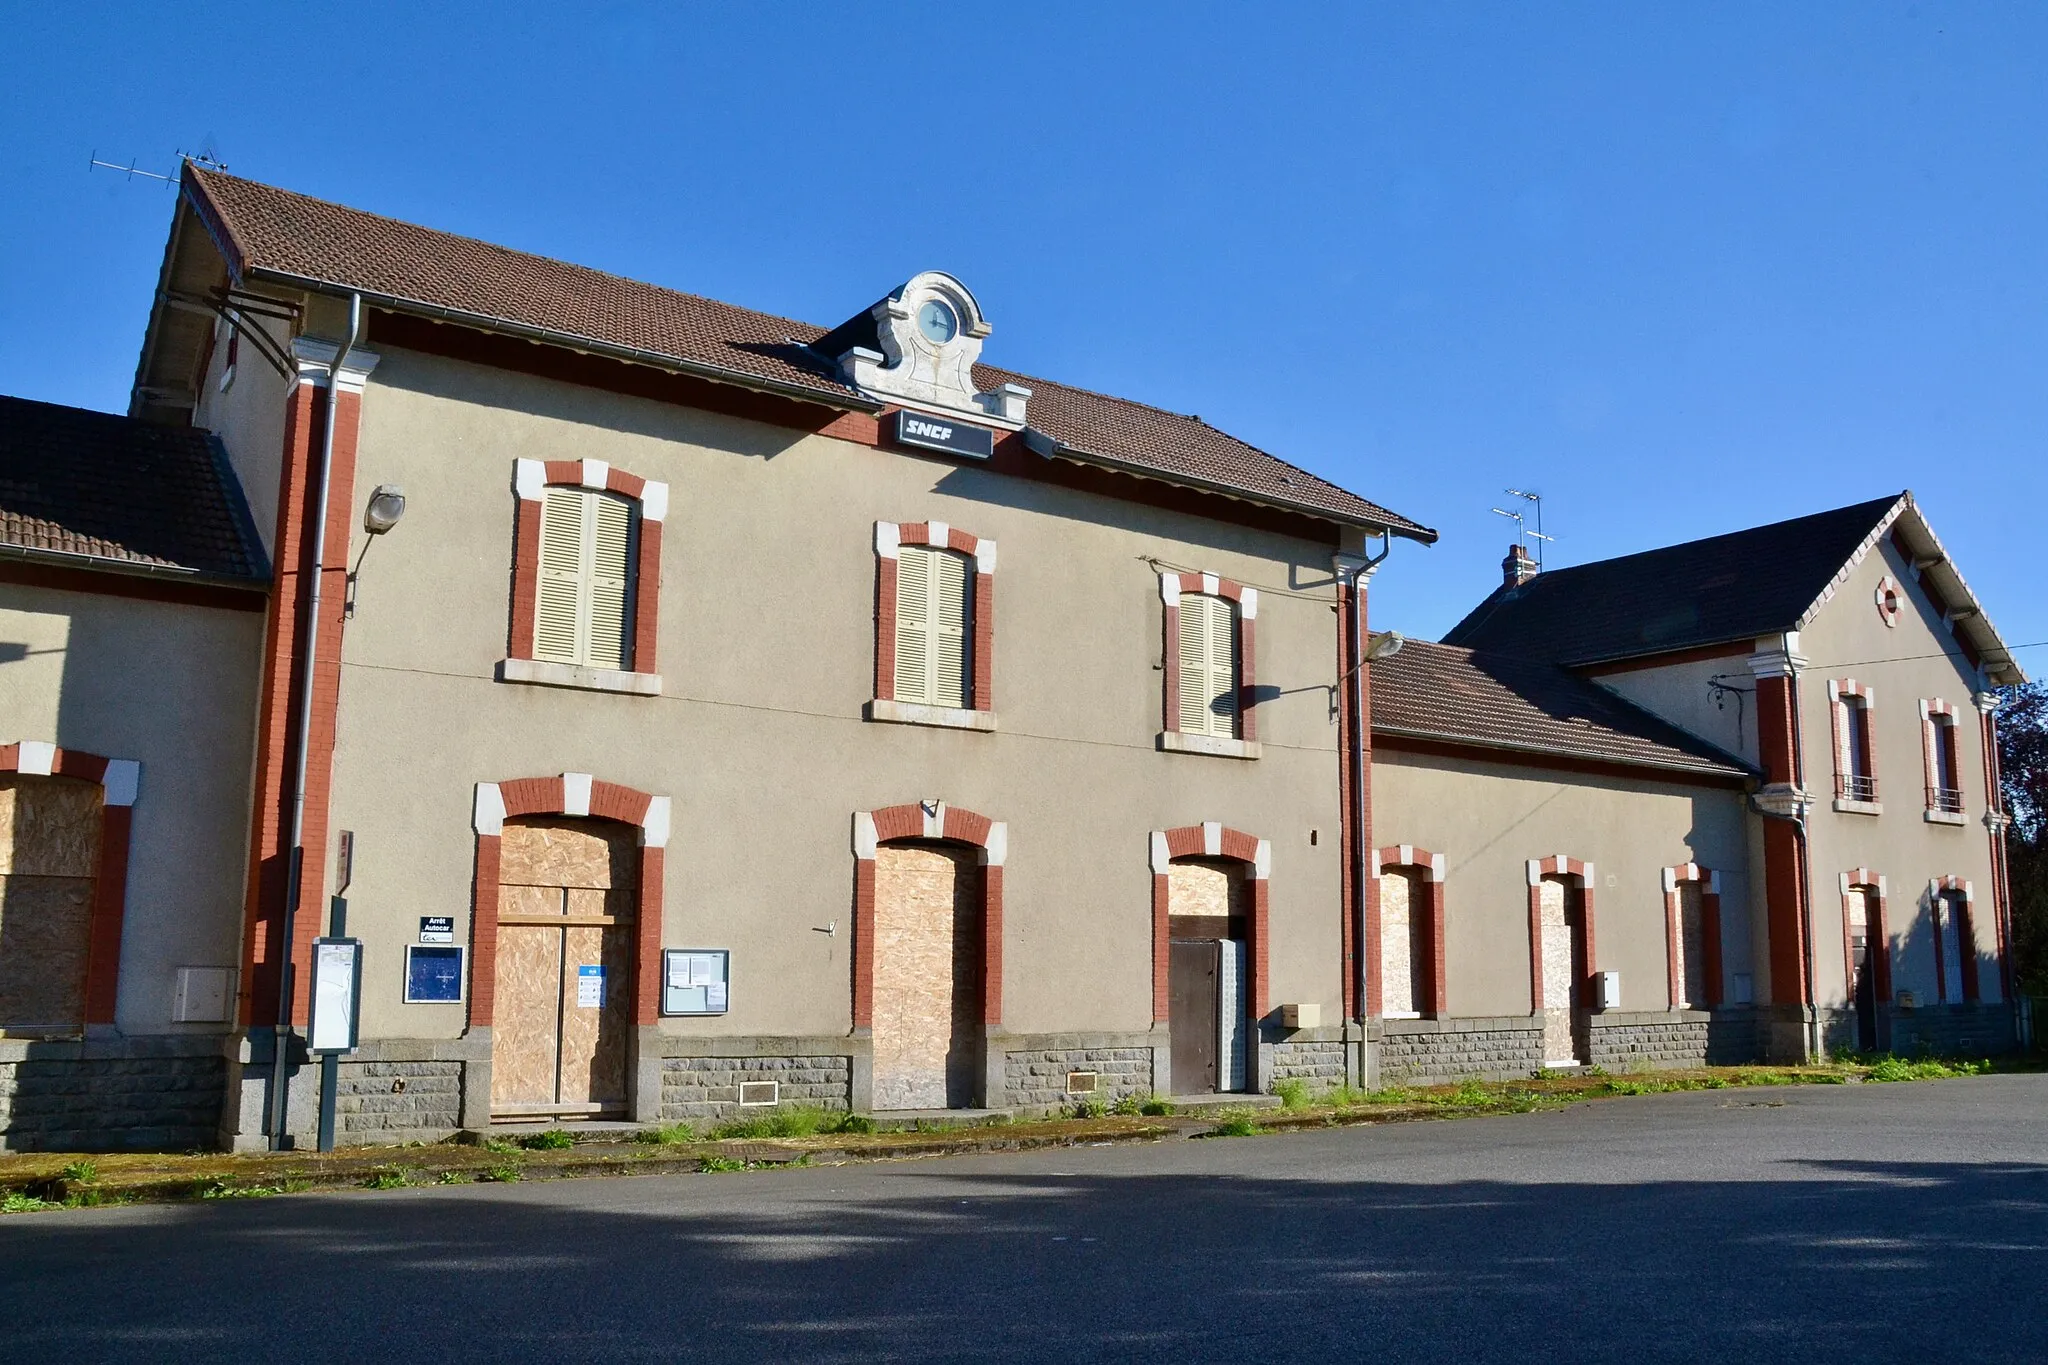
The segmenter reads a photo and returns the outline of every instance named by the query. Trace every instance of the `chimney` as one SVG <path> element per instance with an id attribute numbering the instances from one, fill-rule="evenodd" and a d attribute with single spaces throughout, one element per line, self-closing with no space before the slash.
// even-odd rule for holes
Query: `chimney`
<path id="1" fill-rule="evenodd" d="M 1518 541 L 1512 546 L 1502 563 L 1503 577 L 1503 586 L 1510 589 L 1520 586 L 1535 577 L 1538 571 L 1534 560 L 1530 557 L 1524 544 Z"/>

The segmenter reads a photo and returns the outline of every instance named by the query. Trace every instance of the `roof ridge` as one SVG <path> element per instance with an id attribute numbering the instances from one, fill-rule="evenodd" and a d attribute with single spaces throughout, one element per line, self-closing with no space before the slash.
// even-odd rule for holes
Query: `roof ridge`
<path id="1" fill-rule="evenodd" d="M 1542 581 L 1572 574 L 1576 571 L 1623 563 L 1629 560 L 1681 550 L 1738 537 L 1776 531 L 1795 524 L 1843 514 L 1863 507 L 1880 508 L 1886 512 L 1902 498 L 1910 496 L 1910 489 L 1898 493 L 1838 506 L 1775 521 L 1648 548 L 1553 569 L 1545 569 L 1517 586 L 1525 587 Z"/>

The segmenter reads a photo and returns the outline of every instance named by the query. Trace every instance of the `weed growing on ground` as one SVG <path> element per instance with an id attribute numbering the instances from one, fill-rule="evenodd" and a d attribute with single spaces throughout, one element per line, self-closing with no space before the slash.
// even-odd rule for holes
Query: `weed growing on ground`
<path id="1" fill-rule="evenodd" d="M 1409 1089 L 1399 1086 L 1389 1086 L 1379 1090 L 1366 1092 L 1359 1098 L 1361 1103 L 1376 1105 L 1403 1105 L 1415 1102 L 1418 1097 Z"/>
<path id="2" fill-rule="evenodd" d="M 484 1169 L 476 1173 L 476 1179 L 486 1182 L 499 1183 L 512 1183 L 522 1180 L 522 1174 L 518 1167 L 509 1165 L 502 1165 Z"/>
<path id="3" fill-rule="evenodd" d="M 1989 1061 L 1944 1061 L 1932 1058 L 1910 1061 L 1887 1055 L 1871 1064 L 1866 1079 L 1875 1082 L 1891 1082 L 1939 1079 L 1986 1074 L 1992 1069 Z"/>
<path id="4" fill-rule="evenodd" d="M 1109 1107 L 1109 1114 L 1125 1117 L 1132 1117 L 1140 1114 L 1143 1100 L 1135 1091 L 1121 1096 Z"/>
<path id="5" fill-rule="evenodd" d="M 386 1169 L 377 1171 L 365 1183 L 367 1188 L 381 1190 L 407 1187 L 412 1183 L 404 1169 Z"/>
<path id="6" fill-rule="evenodd" d="M 575 1144 L 575 1137 L 569 1132 L 562 1129 L 551 1129 L 539 1133 L 522 1136 L 516 1140 L 518 1147 L 528 1150 L 562 1150 L 572 1148 Z"/>
<path id="7" fill-rule="evenodd" d="M 65 1180 L 90 1183 L 98 1178 L 96 1163 L 88 1159 L 81 1159 L 67 1164 L 60 1173 Z"/>
<path id="8" fill-rule="evenodd" d="M 871 1134 L 876 1130 L 873 1119 L 867 1115 L 849 1112 L 838 1115 L 830 1131 L 839 1133 L 864 1135 Z"/>
<path id="9" fill-rule="evenodd" d="M 1108 1107 L 1100 1097 L 1090 1095 L 1076 1099 L 1074 1106 L 1074 1117 L 1085 1120 L 1099 1119 L 1108 1112 Z"/>
<path id="10" fill-rule="evenodd" d="M 458 1185 L 472 1183 L 474 1177 L 470 1172 L 450 1170 L 442 1173 L 437 1182 L 442 1185 Z"/>
<path id="11" fill-rule="evenodd" d="M 1311 1101 L 1308 1084 L 1305 1079 L 1298 1077 L 1291 1077 L 1275 1081 L 1272 1086 L 1272 1093 L 1280 1099 L 1284 1110 L 1298 1110 L 1308 1107 Z"/>
<path id="12" fill-rule="evenodd" d="M 517 1144 L 511 1141 L 493 1138 L 484 1140 L 482 1144 L 485 1151 L 500 1154 L 510 1154 L 520 1150 Z"/>
<path id="13" fill-rule="evenodd" d="M 200 1199 L 262 1198 L 292 1192 L 289 1181 L 274 1185 L 246 1185 L 224 1178 L 218 1178 L 200 1190 Z M 306 1188 L 306 1182 L 298 1181 L 299 1189 Z"/>
<path id="14" fill-rule="evenodd" d="M 59 1208 L 59 1204 L 17 1191 L 13 1191 L 0 1198 L 0 1214 L 20 1213 L 42 1211 Z"/>
<path id="15" fill-rule="evenodd" d="M 642 1144 L 677 1145 L 692 1142 L 696 1136 L 694 1126 L 688 1122 L 677 1122 L 657 1127 L 642 1129 L 634 1133 L 634 1141 Z"/>
<path id="16" fill-rule="evenodd" d="M 713 1155 L 705 1157 L 701 1160 L 699 1170 L 706 1173 L 723 1173 L 748 1170 L 751 1164 L 740 1159 Z"/>
<path id="17" fill-rule="evenodd" d="M 1220 1137 L 1246 1137 L 1255 1135 L 1259 1130 L 1255 1119 L 1256 1111 L 1248 1107 L 1230 1107 L 1217 1112 L 1218 1121 L 1210 1135 Z"/>
<path id="18" fill-rule="evenodd" d="M 1171 1116 L 1175 1111 L 1175 1106 L 1169 1098 L 1154 1093 L 1140 1105 L 1140 1114 L 1147 1116 Z"/>

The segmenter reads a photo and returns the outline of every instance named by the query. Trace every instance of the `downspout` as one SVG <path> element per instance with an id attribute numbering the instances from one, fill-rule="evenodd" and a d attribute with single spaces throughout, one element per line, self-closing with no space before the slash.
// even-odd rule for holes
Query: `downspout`
<path id="1" fill-rule="evenodd" d="M 294 764 L 294 784 L 287 891 L 281 933 L 279 998 L 274 1044 L 269 1130 L 271 1151 L 285 1150 L 289 1083 L 288 1056 L 292 1031 L 294 934 L 301 895 L 308 769 L 323 588 L 325 544 L 339 399 L 339 374 L 361 338 L 362 296 L 350 293 L 348 334 L 328 366 L 328 389 L 312 523 L 311 576 L 303 622 L 305 631 L 300 660 L 301 690 Z"/>
<path id="2" fill-rule="evenodd" d="M 1391 552 L 1392 535 L 1383 531 L 1381 552 L 1362 558 L 1349 573 L 1350 589 L 1345 626 L 1349 642 L 1349 762 L 1352 779 L 1347 797 L 1352 830 L 1351 869 L 1353 896 L 1352 913 L 1357 955 L 1350 968 L 1359 1019 L 1364 1019 L 1369 1007 L 1366 995 L 1366 923 L 1369 822 L 1366 726 L 1369 722 L 1365 700 L 1365 612 L 1363 606 L 1364 584 Z"/>

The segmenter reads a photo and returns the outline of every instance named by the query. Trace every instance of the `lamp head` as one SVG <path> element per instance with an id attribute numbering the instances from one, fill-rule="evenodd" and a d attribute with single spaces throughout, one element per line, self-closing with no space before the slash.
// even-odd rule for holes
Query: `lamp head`
<path id="1" fill-rule="evenodd" d="M 382 535 L 395 527 L 402 518 L 406 508 L 405 494 L 400 486 L 385 484 L 376 487 L 369 498 L 364 515 L 364 528 L 370 535 Z"/>

